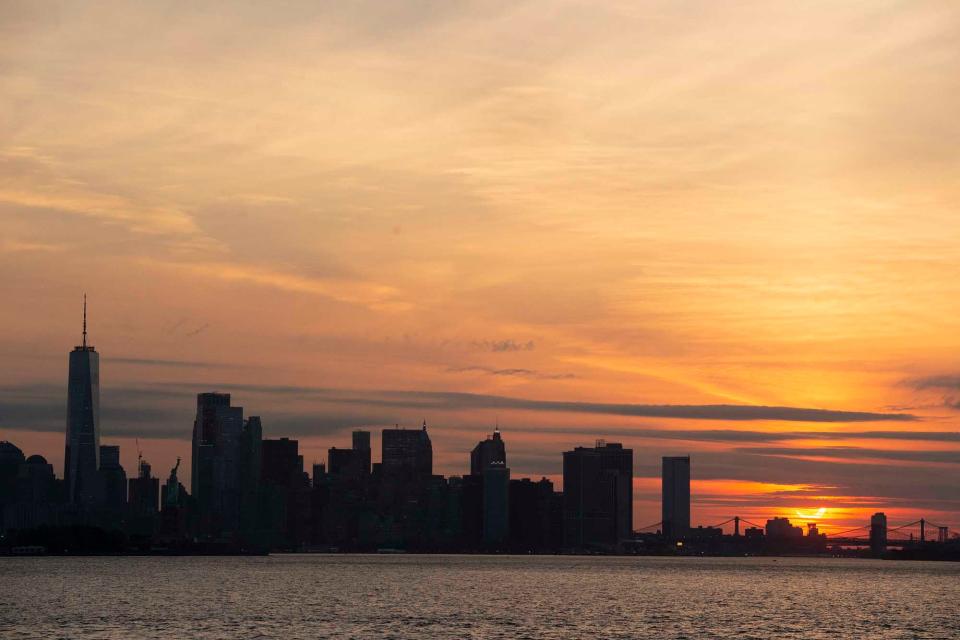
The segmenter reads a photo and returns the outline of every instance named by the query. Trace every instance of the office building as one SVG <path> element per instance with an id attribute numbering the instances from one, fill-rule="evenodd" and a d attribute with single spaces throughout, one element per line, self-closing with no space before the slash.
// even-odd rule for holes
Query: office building
<path id="1" fill-rule="evenodd" d="M 879 556 L 883 555 L 886 551 L 887 543 L 887 532 L 888 528 L 886 515 L 882 512 L 877 512 L 871 517 L 870 526 L 870 545 L 871 551 L 874 555 Z"/>
<path id="2" fill-rule="evenodd" d="M 395 479 L 426 479 L 432 475 L 432 445 L 427 430 L 426 421 L 421 428 L 409 430 L 398 428 L 382 430 L 382 453 L 380 470 L 384 477 Z"/>
<path id="3" fill-rule="evenodd" d="M 99 464 L 100 442 L 99 381 L 99 356 L 94 347 L 87 344 L 87 316 L 86 299 L 84 299 L 82 344 L 74 348 L 69 357 L 67 416 L 64 470 L 68 501 L 79 506 L 91 506 L 99 502 L 100 495 Z"/>
<path id="4" fill-rule="evenodd" d="M 207 536 L 229 535 L 239 529 L 241 484 L 240 480 L 241 440 L 244 424 L 242 407 L 232 407 L 230 395 L 218 393 L 202 393 L 197 395 L 197 409 L 193 432 L 192 447 L 191 492 L 198 506 L 200 533 Z"/>
<path id="5" fill-rule="evenodd" d="M 662 528 L 665 538 L 669 540 L 682 540 L 690 529 L 690 459 L 688 455 L 680 457 L 662 457 Z"/>
<path id="6" fill-rule="evenodd" d="M 500 431 L 497 427 L 493 432 L 492 436 L 478 443 L 471 452 L 471 475 L 482 475 L 484 469 L 493 464 L 505 467 L 507 464 L 505 446 Z"/>
<path id="7" fill-rule="evenodd" d="M 613 549 L 632 536 L 633 468 L 632 450 L 623 448 L 620 443 L 606 443 L 601 440 L 592 448 L 579 447 L 563 453 L 564 511 L 564 545 L 569 548 Z"/>
<path id="8" fill-rule="evenodd" d="M 127 503 L 127 478 L 124 470 L 120 463 L 120 448 L 116 446 L 102 445 L 100 449 L 100 464 L 99 471 L 101 482 L 101 501 L 105 507 L 115 510 L 122 509 Z"/>

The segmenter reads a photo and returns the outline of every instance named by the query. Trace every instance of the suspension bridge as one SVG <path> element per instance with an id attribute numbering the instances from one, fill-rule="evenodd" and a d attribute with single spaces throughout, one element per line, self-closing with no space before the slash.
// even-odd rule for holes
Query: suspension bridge
<path id="1" fill-rule="evenodd" d="M 827 544 L 852 547 L 857 546 L 867 547 L 876 542 L 888 547 L 906 547 L 925 544 L 929 542 L 945 543 L 951 540 L 949 526 L 933 522 L 925 518 L 897 526 L 887 526 L 885 518 L 879 523 L 871 523 L 858 527 L 825 534 Z M 747 525 L 755 530 L 766 531 L 767 527 L 738 516 L 734 516 L 721 522 L 707 526 L 689 530 L 691 534 L 713 531 L 727 532 L 724 528 L 732 525 L 734 538 L 751 534 L 746 530 L 741 531 L 741 525 Z M 657 522 L 635 530 L 640 535 L 657 533 L 662 530 L 663 522 Z"/>

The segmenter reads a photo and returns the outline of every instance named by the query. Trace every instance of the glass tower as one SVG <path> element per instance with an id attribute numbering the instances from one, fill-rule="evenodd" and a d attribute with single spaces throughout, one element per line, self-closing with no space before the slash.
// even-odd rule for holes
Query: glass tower
<path id="1" fill-rule="evenodd" d="M 99 356 L 94 347 L 87 345 L 86 314 L 86 300 L 84 296 L 83 329 L 83 340 L 81 346 L 76 346 L 69 356 L 68 393 L 64 473 L 66 482 L 68 499 L 72 504 L 89 505 L 98 501 L 99 491 L 98 477 L 100 444 L 99 388 Z"/>

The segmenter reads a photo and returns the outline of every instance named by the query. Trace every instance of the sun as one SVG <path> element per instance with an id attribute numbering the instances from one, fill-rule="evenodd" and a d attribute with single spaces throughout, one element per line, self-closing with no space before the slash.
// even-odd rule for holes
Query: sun
<path id="1" fill-rule="evenodd" d="M 807 520 L 814 520 L 819 519 L 824 517 L 826 513 L 826 508 L 822 507 L 815 512 L 811 514 L 799 510 L 795 511 L 796 517 Z"/>

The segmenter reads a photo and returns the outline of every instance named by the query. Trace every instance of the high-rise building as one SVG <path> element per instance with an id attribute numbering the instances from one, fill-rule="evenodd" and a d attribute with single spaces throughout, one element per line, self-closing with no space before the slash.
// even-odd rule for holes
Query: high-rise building
<path id="1" fill-rule="evenodd" d="M 209 536 L 229 535 L 239 529 L 241 485 L 240 476 L 241 449 L 240 445 L 244 424 L 242 407 L 231 407 L 229 394 L 213 393 L 200 393 L 197 398 L 197 411 L 193 429 L 191 491 L 198 508 L 200 533 Z"/>
<path id="2" fill-rule="evenodd" d="M 499 427 L 493 431 L 492 436 L 478 443 L 471 452 L 471 475 L 482 475 L 484 469 L 494 463 L 505 467 L 507 463 L 506 458 L 505 445 L 502 439 Z"/>
<path id="3" fill-rule="evenodd" d="M 662 530 L 665 537 L 669 540 L 678 540 L 686 536 L 690 528 L 690 459 L 688 455 L 679 457 L 662 457 Z"/>
<path id="4" fill-rule="evenodd" d="M 398 428 L 382 430 L 382 460 L 380 469 L 383 476 L 398 479 L 424 479 L 432 476 L 432 445 L 427 430 L 426 421 L 420 430 L 410 430 Z"/>
<path id="5" fill-rule="evenodd" d="M 111 509 L 122 509 L 127 503 L 127 478 L 124 470 L 120 463 L 120 450 L 119 446 L 102 445 L 100 449 L 100 465 L 99 469 L 101 481 L 102 493 L 101 499 L 104 505 Z"/>
<path id="6" fill-rule="evenodd" d="M 371 468 L 371 432 L 364 430 L 354 430 L 352 433 L 352 449 L 357 452 L 361 459 L 362 475 L 369 475 Z"/>
<path id="7" fill-rule="evenodd" d="M 871 517 L 870 536 L 870 542 L 871 552 L 875 555 L 880 556 L 886 552 L 888 531 L 887 518 L 884 512 L 877 512 Z"/>
<path id="8" fill-rule="evenodd" d="M 499 429 L 495 429 L 492 435 L 481 441 L 472 450 L 470 458 L 471 468 L 471 476 L 481 478 L 480 522 L 482 543 L 487 547 L 498 547 L 504 545 L 508 540 L 510 528 L 509 521 L 510 471 L 506 464 L 505 446 Z"/>
<path id="9" fill-rule="evenodd" d="M 488 546 L 499 546 L 505 543 L 509 535 L 509 496 L 510 470 L 502 463 L 493 461 L 483 469 L 483 543 Z"/>
<path id="10" fill-rule="evenodd" d="M 99 356 L 94 347 L 87 344 L 86 301 L 84 296 L 82 344 L 74 348 L 69 357 L 68 392 L 64 474 L 69 502 L 79 505 L 92 505 L 99 501 L 99 480 L 98 476 L 100 445 L 99 384 Z"/>
<path id="11" fill-rule="evenodd" d="M 151 518 L 158 513 L 160 492 L 159 478 L 153 477 L 151 465 L 145 461 L 141 459 L 138 466 L 138 477 L 129 479 L 129 504 L 131 509 L 135 514 Z"/>
<path id="12" fill-rule="evenodd" d="M 614 548 L 632 536 L 633 479 L 633 463 L 632 450 L 623 448 L 621 444 L 598 441 L 593 448 L 578 447 L 563 454 L 564 546 L 575 548 Z"/>

